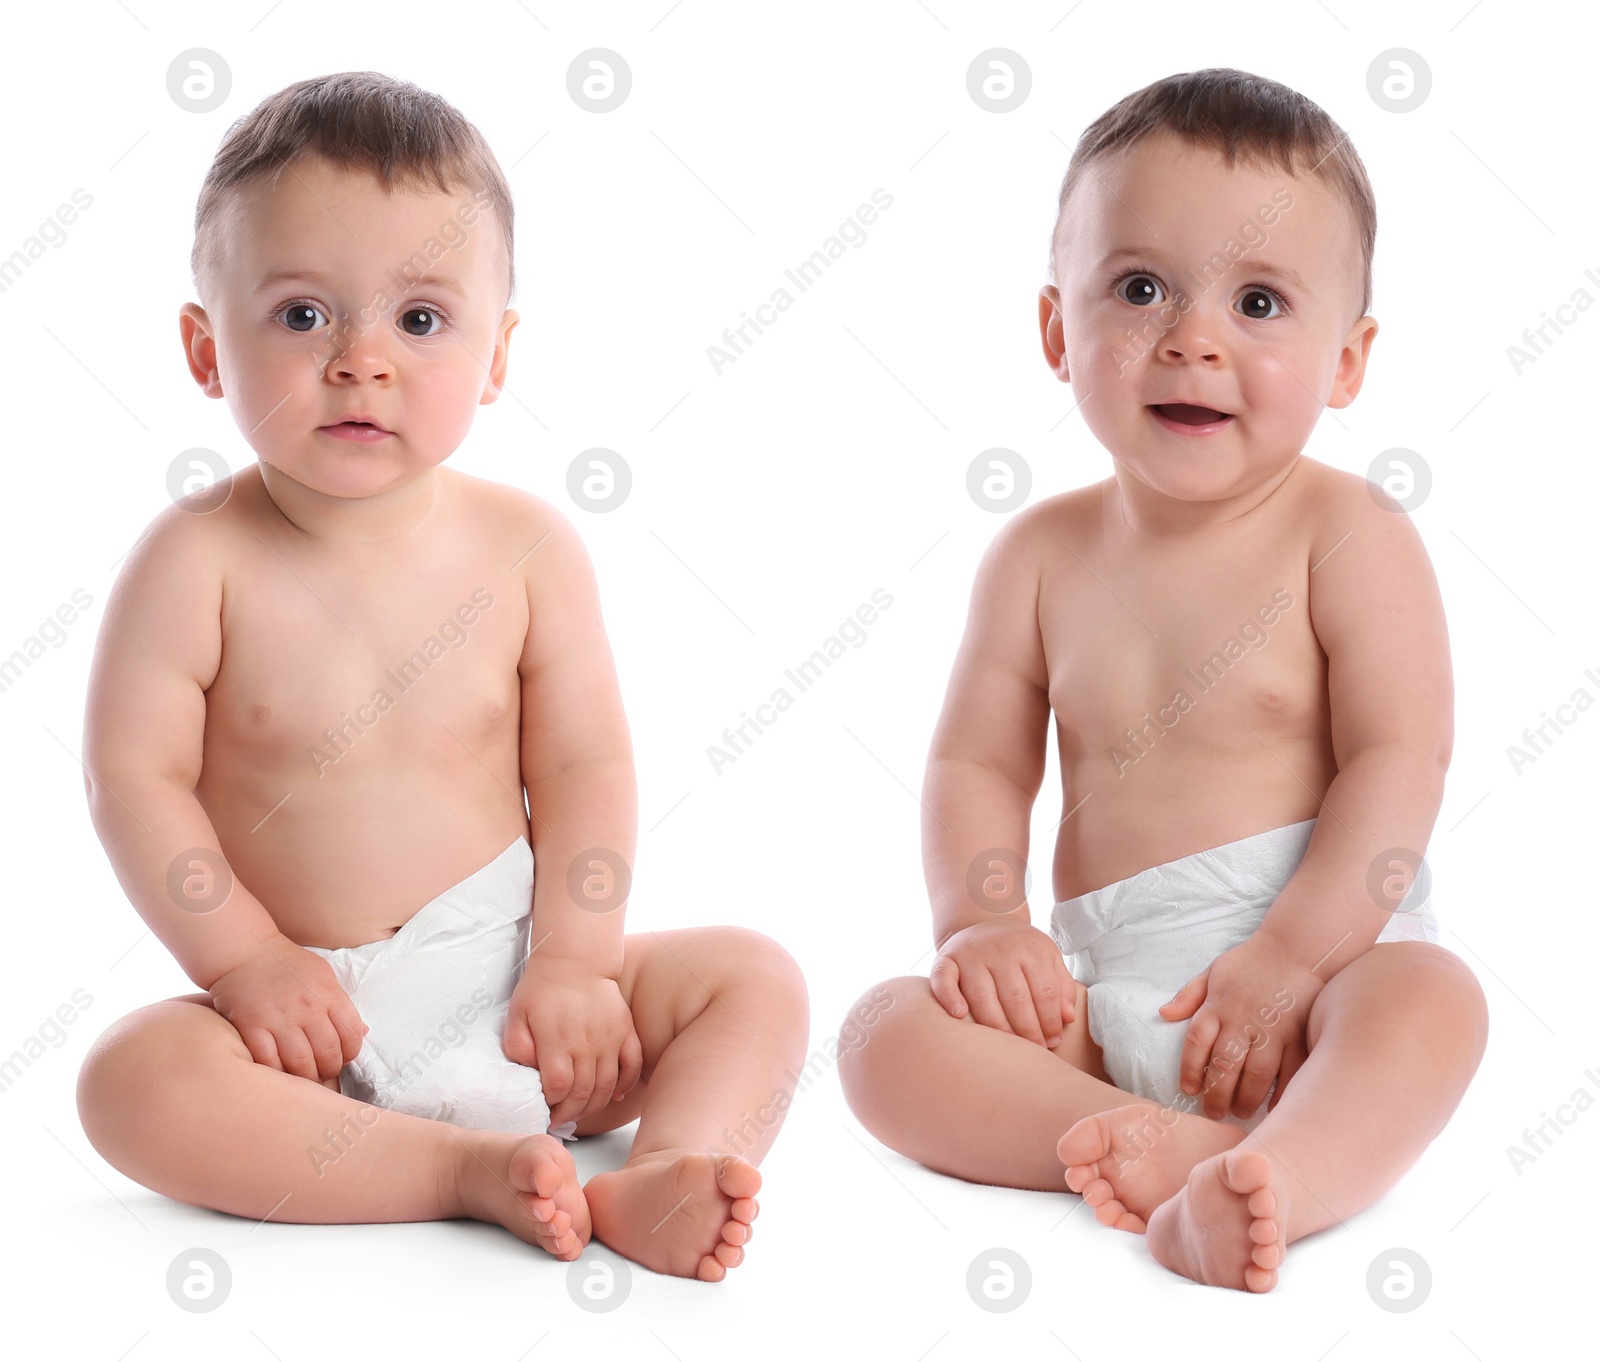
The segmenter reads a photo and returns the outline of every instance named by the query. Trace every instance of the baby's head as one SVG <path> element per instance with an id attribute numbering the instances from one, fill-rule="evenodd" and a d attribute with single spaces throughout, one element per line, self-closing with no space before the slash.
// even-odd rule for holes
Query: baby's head
<path id="1" fill-rule="evenodd" d="M 1364 167 L 1342 130 L 1312 101 L 1277 83 L 1230 68 L 1170 76 L 1126 97 L 1095 121 L 1080 138 L 1061 187 L 1048 284 L 1041 292 L 1040 319 L 1046 359 L 1061 380 L 1072 382 L 1085 422 L 1121 467 L 1160 493 L 1183 500 L 1208 501 L 1239 495 L 1278 474 L 1300 453 L 1324 406 L 1344 407 L 1357 395 L 1377 323 L 1368 315 L 1377 213 Z M 1192 435 L 1154 408 L 1182 401 L 1232 418 Z"/>
<path id="2" fill-rule="evenodd" d="M 230 128 L 204 181 L 197 206 L 191 267 L 199 302 L 181 308 L 180 327 L 191 372 L 209 396 L 224 397 L 267 474 L 282 475 L 324 497 L 358 498 L 376 495 L 441 463 L 466 437 L 476 405 L 494 401 L 503 385 L 508 337 L 518 318 L 507 306 L 513 291 L 513 208 L 506 182 L 485 140 L 457 110 L 436 95 L 373 71 L 303 80 L 272 95 Z M 356 414 L 390 432 L 373 438 L 343 438 L 327 429 Z"/>

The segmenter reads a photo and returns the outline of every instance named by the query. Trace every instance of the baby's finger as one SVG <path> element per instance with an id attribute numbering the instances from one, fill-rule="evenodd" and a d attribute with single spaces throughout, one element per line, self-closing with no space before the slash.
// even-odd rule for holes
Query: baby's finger
<path id="1" fill-rule="evenodd" d="M 1203 1113 L 1213 1120 L 1220 1120 L 1232 1107 L 1247 1051 L 1245 1043 L 1235 1035 L 1214 1046 L 1207 1072 L 1203 1100 Z"/>
<path id="2" fill-rule="evenodd" d="M 331 1019 L 325 1015 L 320 1018 L 311 1018 L 304 1023 L 303 1029 L 312 1050 L 318 1080 L 336 1077 L 344 1066 L 341 1038 Z"/>
<path id="3" fill-rule="evenodd" d="M 617 1086 L 619 1071 L 618 1058 L 607 1051 L 602 1051 L 596 1062 L 594 1087 L 586 1107 L 585 1115 L 590 1111 L 603 1112 L 612 1100 Z"/>
<path id="4" fill-rule="evenodd" d="M 573 1060 L 570 1054 L 547 1047 L 545 1061 L 538 1069 L 547 1105 L 553 1110 L 567 1095 L 573 1085 Z"/>
<path id="5" fill-rule="evenodd" d="M 997 996 L 995 982 L 989 970 L 974 963 L 961 973 L 961 991 L 974 1021 L 997 1030 L 1010 1032 L 1011 1028 Z"/>
<path id="6" fill-rule="evenodd" d="M 995 978 L 998 996 L 1013 1033 L 1042 1046 L 1044 1041 L 1028 977 L 1019 962 L 1011 965 Z"/>
<path id="7" fill-rule="evenodd" d="M 960 1018 L 968 1011 L 968 1004 L 962 993 L 959 983 L 960 972 L 957 963 L 949 956 L 939 955 L 930 971 L 930 987 L 934 997 L 952 1017 Z"/>
<path id="8" fill-rule="evenodd" d="M 628 1035 L 623 1044 L 620 1055 L 619 1076 L 613 1100 L 620 1100 L 633 1090 L 639 1080 L 642 1070 L 642 1045 L 635 1030 L 630 1026 Z"/>
<path id="9" fill-rule="evenodd" d="M 587 1055 L 575 1055 L 573 1059 L 572 1082 L 567 1094 L 552 1111 L 552 1124 L 581 1119 L 586 1113 L 590 1097 L 595 1087 L 595 1062 Z"/>
<path id="10" fill-rule="evenodd" d="M 1245 1057 L 1232 1108 L 1233 1114 L 1241 1119 L 1247 1119 L 1257 1111 L 1271 1086 L 1278 1069 L 1278 1051 L 1276 1042 L 1270 1039 L 1250 1049 Z"/>
<path id="11" fill-rule="evenodd" d="M 287 1024 L 274 1032 L 279 1056 L 283 1063 L 284 1072 L 316 1082 L 320 1081 L 312 1045 L 300 1025 Z"/>
<path id="12" fill-rule="evenodd" d="M 239 1030 L 241 1038 L 255 1063 L 282 1072 L 284 1067 L 278 1052 L 276 1041 L 272 1033 L 262 1027 L 250 1026 Z"/>
<path id="13" fill-rule="evenodd" d="M 360 1051 L 367 1028 L 353 1002 L 340 987 L 337 991 L 338 996 L 328 1010 L 328 1016 L 336 1032 L 343 1061 L 347 1062 L 356 1058 Z"/>
<path id="14" fill-rule="evenodd" d="M 1024 961 L 1022 967 L 1028 981 L 1033 1005 L 1044 1046 L 1053 1048 L 1059 1041 L 1063 1032 L 1062 1013 L 1062 1001 L 1054 970 L 1030 961 Z"/>
<path id="15" fill-rule="evenodd" d="M 1184 1093 L 1192 1095 L 1199 1092 L 1219 1029 L 1219 1024 L 1213 1014 L 1207 1012 L 1197 1016 L 1189 1022 L 1182 1050 L 1180 1068 L 1180 1087 Z"/>
<path id="16" fill-rule="evenodd" d="M 1075 1019 L 1077 1000 L 1077 983 L 1066 967 L 1065 960 L 1060 958 L 1057 962 L 1058 967 L 1057 972 L 1058 988 L 1062 1006 L 1063 1024 L 1071 1023 Z"/>

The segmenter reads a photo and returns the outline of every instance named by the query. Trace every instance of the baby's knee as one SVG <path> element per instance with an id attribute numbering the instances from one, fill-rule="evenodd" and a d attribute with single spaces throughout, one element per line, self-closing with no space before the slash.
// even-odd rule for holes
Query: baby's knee
<path id="1" fill-rule="evenodd" d="M 892 1064 L 894 1021 L 906 1019 L 920 1006 L 932 1001 L 928 980 L 920 976 L 900 976 L 880 982 L 858 998 L 841 1021 L 838 1034 L 838 1062 L 841 1080 L 848 1091 L 853 1087 L 859 1091 L 874 1086 L 876 1073 L 886 1064 Z"/>
<path id="2" fill-rule="evenodd" d="M 236 1030 L 209 1006 L 190 1000 L 171 999 L 141 1007 L 112 1023 L 89 1047 L 78 1074 L 76 1097 L 80 1120 L 92 1145 L 104 1155 L 117 1136 L 128 1137 L 138 1125 L 138 1118 L 155 1110 L 160 1090 L 173 1078 L 222 1049 L 235 1050 L 247 1061 L 251 1058 Z"/>

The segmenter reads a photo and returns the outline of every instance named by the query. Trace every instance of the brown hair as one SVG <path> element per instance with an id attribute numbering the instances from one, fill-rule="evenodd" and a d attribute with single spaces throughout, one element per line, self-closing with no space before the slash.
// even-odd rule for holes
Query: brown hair
<path id="1" fill-rule="evenodd" d="M 197 290 L 202 263 L 209 264 L 216 221 L 230 192 L 258 180 L 274 184 L 283 168 L 304 153 L 317 153 L 345 169 L 369 171 L 391 195 L 398 182 L 403 188 L 433 186 L 446 195 L 459 187 L 485 191 L 504 235 L 508 301 L 515 288 L 513 242 L 513 205 L 510 191 L 496 159 L 482 135 L 456 108 L 437 95 L 375 71 L 340 73 L 299 81 L 269 96 L 229 128 L 206 175 L 197 201 L 191 271 Z"/>
<path id="2" fill-rule="evenodd" d="M 1165 130 L 1218 152 L 1230 168 L 1242 159 L 1253 165 L 1275 168 L 1291 175 L 1314 175 L 1347 203 L 1355 224 L 1363 275 L 1362 303 L 1358 317 L 1367 313 L 1372 301 L 1372 266 L 1376 229 L 1375 198 L 1363 164 L 1344 131 L 1312 100 L 1277 82 L 1229 67 L 1171 75 L 1123 98 L 1092 123 L 1081 136 L 1065 174 L 1058 201 L 1058 216 L 1051 240 L 1050 278 L 1055 281 L 1055 253 L 1061 238 L 1067 202 L 1089 166 Z"/>

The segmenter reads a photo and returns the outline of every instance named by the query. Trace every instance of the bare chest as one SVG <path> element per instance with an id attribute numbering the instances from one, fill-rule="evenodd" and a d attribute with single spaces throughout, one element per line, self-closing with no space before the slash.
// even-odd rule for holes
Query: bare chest
<path id="1" fill-rule="evenodd" d="M 1047 575 L 1041 587 L 1040 620 L 1064 767 L 1070 761 L 1083 788 L 1120 783 L 1155 750 L 1193 759 L 1254 753 L 1265 758 L 1268 743 L 1298 738 L 1324 743 L 1327 730 L 1326 659 L 1309 620 L 1307 571 L 1303 551 L 1281 545 L 1253 550 L 1242 544 L 1231 553 L 1165 554 L 1136 562 L 1101 554 Z M 1161 762 L 1171 772 L 1180 764 Z"/>
<path id="2" fill-rule="evenodd" d="M 354 572 L 349 564 L 283 556 L 281 552 L 249 555 L 239 564 L 223 600 L 223 663 L 207 695 L 206 765 L 271 771 L 298 786 L 362 772 L 370 776 L 404 764 L 455 757 L 507 725 L 516 730 L 519 702 L 518 660 L 526 628 L 526 598 L 511 590 L 511 580 L 468 554 L 430 563 L 374 564 Z"/>

